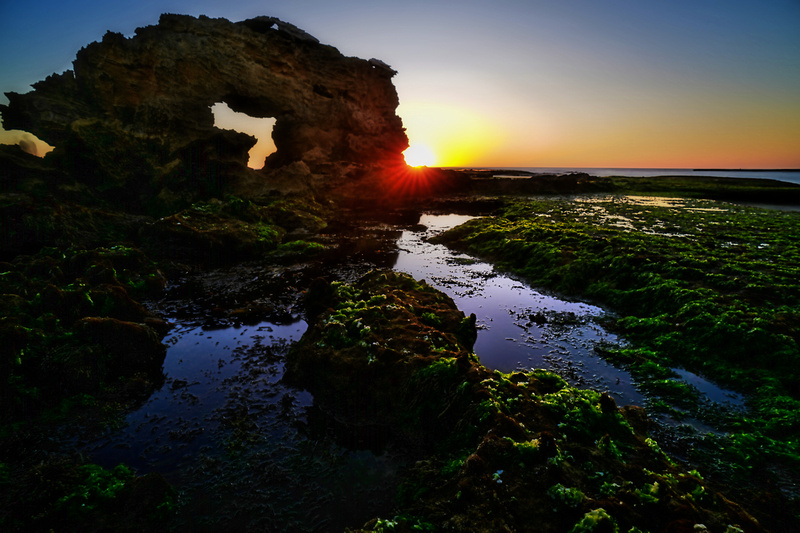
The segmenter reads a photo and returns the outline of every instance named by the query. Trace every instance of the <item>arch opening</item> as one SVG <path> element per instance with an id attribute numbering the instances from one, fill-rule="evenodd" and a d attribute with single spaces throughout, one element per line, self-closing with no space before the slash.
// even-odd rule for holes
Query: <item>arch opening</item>
<path id="1" fill-rule="evenodd" d="M 277 150 L 272 137 L 272 132 L 276 122 L 276 118 L 261 118 L 253 117 L 244 113 L 234 111 L 224 102 L 217 102 L 211 108 L 214 118 L 214 126 L 221 129 L 233 130 L 251 135 L 257 139 L 257 143 L 249 150 L 248 167 L 258 170 L 263 168 L 266 158 Z"/>
<path id="2" fill-rule="evenodd" d="M 0 144 L 9 145 L 18 145 L 24 151 L 34 156 L 43 157 L 48 153 L 55 148 L 34 135 L 28 132 L 20 130 L 5 130 L 2 123 L 2 118 L 0 118 Z"/>

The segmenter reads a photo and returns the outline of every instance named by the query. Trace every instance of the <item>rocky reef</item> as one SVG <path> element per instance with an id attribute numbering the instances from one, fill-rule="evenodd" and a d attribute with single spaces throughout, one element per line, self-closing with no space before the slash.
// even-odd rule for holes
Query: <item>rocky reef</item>
<path id="1" fill-rule="evenodd" d="M 271 193 L 326 188 L 387 168 L 404 167 L 402 152 L 409 144 L 399 117 L 394 113 L 399 101 L 391 79 L 395 72 L 382 61 L 347 57 L 290 24 L 268 16 L 233 23 L 227 20 L 164 14 L 157 25 L 137 29 L 132 38 L 111 32 L 79 51 L 71 69 L 34 84 L 35 90 L 25 94 L 7 93 L 9 106 L 0 106 L 5 127 L 27 130 L 56 147 L 52 157 L 61 169 L 100 189 L 105 198 L 135 206 L 167 209 L 182 200 L 227 193 L 253 197 Z M 256 117 L 274 117 L 276 121 L 272 135 L 277 151 L 268 157 L 260 172 L 247 168 L 247 151 L 257 141 L 249 135 L 215 128 L 211 106 L 224 101 L 232 110 Z"/>
<path id="2" fill-rule="evenodd" d="M 402 273 L 374 271 L 352 285 L 318 281 L 306 296 L 312 325 L 288 356 L 286 379 L 309 389 L 333 430 L 351 446 L 400 449 L 416 458 L 399 489 L 396 516 L 373 519 L 359 531 L 728 531 L 762 531 L 762 526 L 751 515 L 707 484 L 699 472 L 684 470 L 669 459 L 647 435 L 648 421 L 643 409 L 630 406 L 619 409 L 610 394 L 572 388 L 558 375 L 542 370 L 504 374 L 484 368 L 470 349 L 475 339 L 475 316 L 465 317 L 448 296 Z"/>
<path id="3" fill-rule="evenodd" d="M 423 283 L 393 272 L 373 272 L 356 284 L 307 282 L 325 270 L 329 251 L 359 256 L 368 238 L 342 224 L 367 205 L 371 213 L 413 198 L 396 212 L 402 220 L 422 209 L 421 197 L 445 209 L 452 200 L 484 213 L 507 203 L 495 195 L 617 191 L 619 181 L 578 175 L 497 182 L 492 173 L 410 169 L 401 156 L 408 142 L 396 110 L 399 98 L 391 81 L 394 71 L 382 61 L 346 57 L 290 24 L 268 16 L 240 22 L 164 14 L 158 25 L 138 29 L 133 37 L 110 33 L 79 51 L 72 70 L 42 80 L 27 94 L 8 93 L 9 105 L 0 107 L 5 127 L 27 130 L 56 147 L 43 159 L 15 147 L 0 146 L 0 509 L 0 528 L 11 530 L 172 530 L 177 495 L 157 472 L 138 477 L 129 467 L 101 468 L 70 448 L 61 432 L 95 434 L 164 385 L 164 337 L 170 326 L 150 303 L 167 289 L 192 301 L 212 326 L 286 315 L 304 290 L 309 329 L 286 359 L 285 383 L 306 389 L 314 395 L 313 425 L 350 449 L 390 450 L 413 460 L 398 491 L 397 515 L 372 519 L 364 528 L 375 531 L 706 531 L 723 532 L 776 530 L 762 514 L 750 515 L 699 475 L 676 466 L 649 437 L 643 409 L 617 406 L 609 395 L 572 388 L 550 371 L 503 374 L 482 367 L 471 349 L 476 337 L 475 316 L 464 316 L 449 297 Z M 277 119 L 272 135 L 277 149 L 260 171 L 247 168 L 247 153 L 255 138 L 215 127 L 211 108 L 217 101 L 251 116 Z M 212 270 L 248 262 L 275 269 L 259 283 L 279 285 L 287 297 L 270 306 L 255 293 L 257 275 L 222 281 L 226 272 Z M 436 196 L 455 189 L 468 196 L 455 199 Z M 201 277 L 212 289 L 196 291 Z"/>

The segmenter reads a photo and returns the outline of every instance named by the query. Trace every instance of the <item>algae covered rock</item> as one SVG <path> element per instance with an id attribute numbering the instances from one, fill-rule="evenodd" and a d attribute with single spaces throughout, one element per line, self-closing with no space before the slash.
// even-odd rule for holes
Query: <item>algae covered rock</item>
<path id="1" fill-rule="evenodd" d="M 47 248 L 32 256 L 19 255 L 10 263 L 0 263 L 0 304 L 5 312 L 0 321 L 0 393 L 3 399 L 0 417 L 5 422 L 34 418 L 44 410 L 74 399 L 110 394 L 116 385 L 126 388 L 132 379 L 150 390 L 163 379 L 161 368 L 166 349 L 160 342 L 167 329 L 165 323 L 151 313 L 134 298 L 164 288 L 165 278 L 155 265 L 138 249 L 119 246 L 89 250 Z"/>
<path id="2" fill-rule="evenodd" d="M 166 531 L 167 518 L 171 515 L 177 498 L 174 490 L 160 474 L 154 473 L 138 476 L 129 468 L 123 465 L 108 469 L 92 464 L 77 464 L 64 460 L 48 458 L 26 468 L 2 464 L 5 468 L 0 471 L 0 505 L 0 526 L 6 531 L 80 531 L 89 532 L 112 531 Z"/>
<path id="3" fill-rule="evenodd" d="M 158 331 L 145 322 L 141 323 L 124 321 L 108 317 L 84 317 L 75 323 L 75 331 L 89 343 L 96 343 L 106 350 L 113 351 L 113 357 L 109 363 L 109 370 L 112 376 L 130 376 L 140 372 L 153 375 L 160 371 L 166 350 L 160 341 L 161 336 Z"/>
<path id="4" fill-rule="evenodd" d="M 275 249 L 280 242 L 283 232 L 281 228 L 265 222 L 250 223 L 236 218 L 231 218 L 204 211 L 201 207 L 193 207 L 170 216 L 162 218 L 144 227 L 142 233 L 145 244 L 155 255 L 175 261 L 213 265 L 229 263 L 239 260 L 255 258 Z"/>
<path id="5" fill-rule="evenodd" d="M 247 260 L 267 258 L 268 254 L 286 256 L 292 249 L 308 248 L 298 243 L 293 246 L 278 248 L 319 231 L 325 227 L 328 210 L 324 208 L 312 197 L 307 195 L 272 199 L 262 199 L 257 202 L 233 196 L 196 203 L 187 208 L 144 225 L 138 232 L 144 247 L 154 256 L 166 262 L 176 262 L 198 265 L 215 266 Z M 285 243 L 287 234 L 294 238 Z"/>
<path id="6" fill-rule="evenodd" d="M 377 518 L 364 525 L 363 531 L 657 531 L 680 531 L 703 523 L 709 530 L 724 532 L 730 526 L 745 531 L 762 531 L 757 521 L 742 508 L 711 488 L 699 473 L 682 470 L 648 437 L 640 408 L 619 409 L 610 395 L 571 387 L 558 375 L 542 370 L 504 374 L 487 370 L 471 352 L 475 329 L 474 317 L 464 317 L 448 296 L 403 274 L 375 271 L 352 285 L 315 281 L 306 297 L 310 327 L 288 356 L 286 380 L 310 390 L 317 407 L 343 441 L 350 446 L 402 450 L 416 459 L 398 490 L 397 515 Z"/>
<path id="7" fill-rule="evenodd" d="M 461 391 L 451 387 L 437 372 L 447 377 L 461 367 L 469 367 L 474 333 L 474 318 L 465 317 L 448 296 L 403 274 L 375 271 L 364 278 L 355 286 L 317 281 L 309 291 L 305 304 L 312 310 L 324 310 L 287 358 L 286 381 L 312 390 L 319 408 L 354 431 L 348 438 L 358 441 L 385 442 L 387 438 L 398 439 L 417 449 L 426 449 L 440 432 L 433 411 L 444 416 L 461 399 Z M 435 367 L 436 372 L 424 372 Z"/>

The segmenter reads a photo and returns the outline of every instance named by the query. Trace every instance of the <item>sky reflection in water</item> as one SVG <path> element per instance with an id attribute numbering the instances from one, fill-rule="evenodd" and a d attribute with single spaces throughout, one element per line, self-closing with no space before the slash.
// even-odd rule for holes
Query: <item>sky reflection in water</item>
<path id="1" fill-rule="evenodd" d="M 217 517 L 247 509 L 246 514 L 268 529 L 322 530 L 343 528 L 390 509 L 401 461 L 388 454 L 377 455 L 367 450 L 351 450 L 310 438 L 297 428 L 306 425 L 306 409 L 312 405 L 312 395 L 282 384 L 284 359 L 291 343 L 300 339 L 308 326 L 303 320 L 286 323 L 269 323 L 210 329 L 178 323 L 165 341 L 169 346 L 164 364 L 165 385 L 116 427 L 81 448 L 92 460 L 110 468 L 123 461 L 141 473 L 156 471 L 188 493 L 194 506 L 203 499 L 207 516 Z M 597 342 L 617 343 L 618 339 L 593 322 L 604 310 L 585 303 L 565 301 L 539 292 L 469 256 L 426 242 L 427 238 L 467 221 L 471 217 L 422 215 L 419 226 L 402 231 L 395 269 L 425 280 L 452 297 L 462 311 L 477 315 L 479 331 L 475 351 L 487 367 L 505 372 L 517 369 L 544 368 L 557 372 L 573 385 L 611 391 L 619 405 L 644 405 L 645 397 L 637 391 L 630 375 L 599 358 L 593 348 Z M 678 374 L 712 401 L 734 407 L 742 406 L 743 397 L 721 389 L 699 376 L 677 369 Z"/>
<path id="2" fill-rule="evenodd" d="M 467 221 L 473 217 L 456 215 L 423 215 L 419 222 L 424 229 L 404 231 L 398 243 L 400 250 L 395 269 L 427 281 L 453 298 L 458 307 L 467 314 L 476 313 L 479 330 L 475 351 L 485 366 L 505 372 L 517 369 L 544 368 L 558 372 L 573 385 L 611 391 L 620 405 L 632 404 L 643 405 L 644 397 L 635 388 L 630 374 L 609 364 L 594 353 L 594 344 L 601 341 L 617 342 L 617 338 L 593 322 L 592 318 L 603 314 L 602 308 L 578 302 L 570 302 L 543 294 L 506 275 L 495 272 L 491 265 L 451 251 L 446 247 L 429 243 L 426 239 Z"/>

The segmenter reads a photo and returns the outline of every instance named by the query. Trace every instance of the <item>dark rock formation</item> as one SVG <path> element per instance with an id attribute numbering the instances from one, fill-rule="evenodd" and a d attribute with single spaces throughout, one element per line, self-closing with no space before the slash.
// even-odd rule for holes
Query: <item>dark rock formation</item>
<path id="1" fill-rule="evenodd" d="M 10 263 L 0 263 L 0 336 L 0 424 L 29 419 L 75 395 L 90 395 L 98 400 L 109 399 L 116 402 L 134 402 L 145 397 L 163 381 L 162 366 L 166 350 L 160 342 L 168 326 L 133 298 L 160 292 L 167 281 L 154 264 L 139 249 L 116 246 L 86 250 L 48 248 L 35 255 L 19 255 Z"/>
<path id="2" fill-rule="evenodd" d="M 287 23 L 271 17 L 259 17 L 238 23 L 201 16 L 162 15 L 158 25 L 139 28 L 131 39 L 111 32 L 78 52 L 73 71 L 51 75 L 26 94 L 8 93 L 9 106 L 0 106 L 5 127 L 28 130 L 56 147 L 52 157 L 62 169 L 105 191 L 108 199 L 125 199 L 126 207 L 154 207 L 173 207 L 198 198 L 229 192 L 253 197 L 271 192 L 329 188 L 380 169 L 404 166 L 402 152 L 409 145 L 400 118 L 394 113 L 399 101 L 391 79 L 395 72 L 382 61 L 347 57 Z M 275 117 L 273 136 L 277 151 L 268 158 L 262 172 L 247 168 L 247 152 L 256 140 L 245 134 L 215 128 L 211 107 L 217 102 L 226 102 L 232 110 L 256 117 Z"/>
<path id="3" fill-rule="evenodd" d="M 611 395 L 570 387 L 560 376 L 541 369 L 505 374 L 485 369 L 471 350 L 475 337 L 474 315 L 466 318 L 447 295 L 402 273 L 374 271 L 352 285 L 316 281 L 306 294 L 309 328 L 287 356 L 285 380 L 312 392 L 319 419 L 310 425 L 332 433 L 346 445 L 406 454 L 414 459 L 398 488 L 392 528 L 396 531 L 624 532 L 629 531 L 767 531 L 743 508 L 718 492 L 695 471 L 687 472 L 670 460 L 648 436 L 646 414 L 639 408 L 618 408 Z M 381 531 L 387 521 L 376 518 L 357 531 Z"/>

